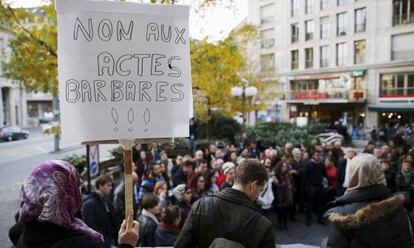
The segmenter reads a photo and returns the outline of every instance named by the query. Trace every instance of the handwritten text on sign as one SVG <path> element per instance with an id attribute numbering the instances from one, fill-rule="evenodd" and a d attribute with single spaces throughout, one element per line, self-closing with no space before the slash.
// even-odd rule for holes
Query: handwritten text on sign
<path id="1" fill-rule="evenodd" d="M 79 141 L 86 141 L 145 138 L 188 137 L 188 123 L 191 89 L 188 25 L 188 8 L 184 6 L 147 5 L 121 2 L 86 2 L 82 2 L 82 8 L 73 3 L 57 2 L 59 32 L 59 90 L 63 138 Z"/>

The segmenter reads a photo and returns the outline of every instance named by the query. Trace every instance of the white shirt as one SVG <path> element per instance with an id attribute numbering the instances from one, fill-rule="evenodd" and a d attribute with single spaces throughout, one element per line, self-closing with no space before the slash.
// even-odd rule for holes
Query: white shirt
<path id="1" fill-rule="evenodd" d="M 346 161 L 345 176 L 344 181 L 342 186 L 345 188 L 348 188 L 349 180 L 349 165 L 348 167 L 350 160 L 349 158 L 346 158 L 347 162 Z"/>

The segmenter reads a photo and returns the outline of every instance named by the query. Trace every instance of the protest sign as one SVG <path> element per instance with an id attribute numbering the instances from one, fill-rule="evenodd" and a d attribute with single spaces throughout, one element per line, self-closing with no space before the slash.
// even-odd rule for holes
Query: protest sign
<path id="1" fill-rule="evenodd" d="M 124 2 L 102 1 L 56 0 L 56 6 L 58 17 L 58 59 L 59 93 L 62 128 L 62 139 L 76 142 L 130 139 L 166 138 L 173 137 L 187 137 L 189 133 L 188 123 L 192 106 L 190 52 L 189 28 L 188 24 L 189 6 L 128 3 Z"/>

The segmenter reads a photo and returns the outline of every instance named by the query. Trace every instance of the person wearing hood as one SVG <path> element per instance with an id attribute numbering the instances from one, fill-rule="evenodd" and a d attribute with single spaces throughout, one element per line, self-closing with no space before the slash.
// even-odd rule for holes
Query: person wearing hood
<path id="1" fill-rule="evenodd" d="M 330 208 L 325 215 L 331 224 L 331 228 L 329 234 L 327 242 L 327 247 L 349 247 L 353 248 L 359 247 L 394 248 L 408 248 L 412 247 L 412 235 L 411 221 L 407 213 L 403 208 L 404 198 L 402 195 L 393 195 L 386 186 L 386 181 L 379 162 L 377 158 L 371 154 L 361 153 L 352 159 L 349 165 L 349 170 L 348 187 L 344 195 L 329 204 Z"/>
<path id="2" fill-rule="evenodd" d="M 41 164 L 33 169 L 30 175 L 26 180 L 21 189 L 21 207 L 19 215 L 18 223 L 11 228 L 9 232 L 9 236 L 13 244 L 18 248 L 35 247 L 40 248 L 53 247 L 104 248 L 104 239 L 103 235 L 89 227 L 81 220 L 75 217 L 75 213 L 81 208 L 81 200 L 80 191 L 81 181 L 78 174 L 73 166 L 63 161 L 57 160 L 51 160 Z M 132 211 L 128 215 L 127 220 L 122 223 L 118 238 L 119 248 L 134 247 L 138 241 L 139 223 L 132 220 Z"/>

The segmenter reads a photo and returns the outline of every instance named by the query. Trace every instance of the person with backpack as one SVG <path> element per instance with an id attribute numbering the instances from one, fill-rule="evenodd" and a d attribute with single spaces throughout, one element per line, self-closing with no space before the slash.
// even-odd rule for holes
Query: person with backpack
<path id="1" fill-rule="evenodd" d="M 174 247 L 179 248 L 190 248 L 197 247 L 201 248 L 216 247 L 227 247 L 231 248 L 248 247 L 257 247 L 266 248 L 275 247 L 275 242 L 272 228 L 272 224 L 267 218 L 262 215 L 260 210 L 254 203 L 257 199 L 264 188 L 268 179 L 268 176 L 264 168 L 257 159 L 244 159 L 236 169 L 235 176 L 235 181 L 232 188 L 227 188 L 209 197 L 205 197 L 195 202 L 179 236 L 175 242 Z"/>

